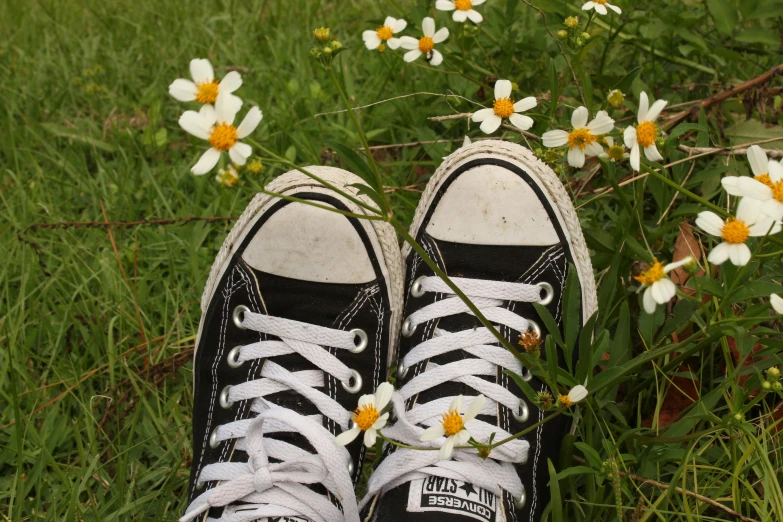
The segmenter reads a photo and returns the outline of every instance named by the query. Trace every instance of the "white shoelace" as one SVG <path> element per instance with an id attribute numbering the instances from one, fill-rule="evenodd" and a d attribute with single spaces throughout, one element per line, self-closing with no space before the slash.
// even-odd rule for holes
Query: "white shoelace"
<path id="1" fill-rule="evenodd" d="M 497 340 L 486 327 L 452 333 L 436 327 L 432 337 L 411 349 L 402 360 L 402 368 L 410 368 L 418 363 L 455 350 L 463 350 L 472 356 L 442 365 L 430 361 L 425 370 L 413 378 L 391 399 L 397 422 L 381 431 L 386 437 L 412 446 L 440 448 L 443 438 L 424 443 L 419 440 L 424 430 L 440 421 L 454 397 L 443 397 L 423 404 L 418 401 L 409 411 L 405 411 L 405 401 L 444 382 L 455 381 L 468 385 L 488 399 L 479 415 L 500 416 L 500 404 L 518 413 L 522 400 L 494 381 L 499 368 L 522 374 L 523 366 L 509 351 L 497 345 Z M 493 449 L 488 459 L 479 458 L 475 449 L 456 449 L 451 460 L 440 460 L 439 452 L 415 450 L 399 447 L 380 464 L 369 480 L 367 493 L 361 503 L 360 509 L 380 491 L 387 491 L 412 480 L 435 476 L 454 479 L 474 484 L 499 496 L 506 489 L 516 500 L 522 496 L 523 486 L 513 464 L 527 461 L 528 441 L 517 439 Z M 539 302 L 542 288 L 535 285 L 460 278 L 450 278 L 494 325 L 500 324 L 520 332 L 526 332 L 532 323 L 502 306 L 504 301 Z M 434 292 L 451 295 L 415 311 L 406 321 L 406 328 L 413 329 L 430 320 L 471 311 L 438 276 L 417 280 L 421 292 Z M 509 437 L 510 433 L 496 425 L 474 418 L 465 425 L 476 441 L 487 442 L 494 432 L 496 441 Z M 479 376 L 489 376 L 493 381 L 485 380 Z"/>
<path id="2" fill-rule="evenodd" d="M 351 461 L 347 449 L 335 444 L 333 434 L 321 425 L 324 415 L 346 430 L 350 427 L 352 413 L 317 388 L 324 388 L 326 372 L 347 385 L 358 375 L 324 347 L 348 350 L 356 350 L 355 333 L 245 311 L 242 323 L 243 327 L 281 339 L 262 341 L 241 347 L 237 359 L 242 362 L 262 358 L 266 359 L 259 379 L 232 386 L 228 392 L 228 403 L 252 399 L 251 412 L 259 413 L 256 417 L 232 422 L 218 427 L 215 433 L 216 443 L 237 438 L 236 448 L 248 452 L 248 462 L 219 462 L 205 466 L 198 477 L 198 482 L 219 481 L 218 485 L 195 498 L 180 522 L 192 521 L 211 508 L 244 502 L 234 513 L 224 513 L 220 520 L 224 522 L 247 522 L 270 517 L 301 517 L 317 522 L 359 522 L 359 513 L 349 468 Z M 291 389 L 313 403 L 321 414 L 304 416 L 292 410 L 272 404 L 265 396 Z M 319 369 L 291 372 L 269 359 L 273 357 L 295 353 L 301 355 Z M 315 454 L 281 440 L 263 437 L 266 433 L 295 432 L 305 437 L 316 450 Z M 313 491 L 308 485 L 319 483 L 341 502 L 342 511 L 326 496 Z"/>

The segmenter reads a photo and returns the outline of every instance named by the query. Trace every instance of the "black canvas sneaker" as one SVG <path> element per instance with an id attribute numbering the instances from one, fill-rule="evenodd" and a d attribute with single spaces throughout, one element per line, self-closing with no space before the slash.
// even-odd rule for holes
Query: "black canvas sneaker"
<path id="1" fill-rule="evenodd" d="M 279 521 L 358 522 L 359 516 L 354 490 L 365 451 L 360 438 L 345 447 L 335 444 L 335 436 L 351 427 L 351 416 L 360 395 L 372 393 L 385 378 L 399 329 L 403 275 L 399 248 L 393 229 L 385 222 L 359 219 L 301 203 L 259 194 L 253 199 L 228 236 L 213 265 L 201 302 L 203 310 L 194 359 L 193 459 L 189 489 L 189 505 L 183 520 Z M 280 176 L 266 188 L 270 191 L 359 215 L 371 212 L 298 171 Z M 331 167 L 308 167 L 308 171 L 370 206 L 372 202 L 348 185 L 362 182 L 356 175 Z"/>
<path id="2" fill-rule="evenodd" d="M 402 251 L 406 261 L 405 308 L 397 372 L 399 395 L 395 400 L 396 422 L 382 431 L 389 438 L 420 447 L 427 444 L 441 451 L 424 451 L 388 446 L 385 458 L 370 478 L 367 497 L 362 501 L 363 519 L 378 522 L 402 521 L 537 522 L 549 498 L 547 458 L 557 462 L 563 439 L 572 427 L 572 419 L 562 415 L 531 432 L 529 436 L 495 448 L 485 461 L 465 445 L 469 437 L 485 443 L 494 432 L 496 442 L 540 421 L 545 414 L 528 401 L 520 389 L 503 371 L 508 369 L 523 376 L 537 392 L 548 389 L 506 350 L 407 244 Z M 574 207 L 556 174 L 520 145 L 491 140 L 465 146 L 448 157 L 429 181 L 414 218 L 410 233 L 426 252 L 512 344 L 517 345 L 520 333 L 536 331 L 545 336 L 532 303 L 544 304 L 559 324 L 562 320 L 561 300 L 570 263 L 575 267 L 581 287 L 583 323 L 597 308 L 594 280 L 589 255 Z"/>

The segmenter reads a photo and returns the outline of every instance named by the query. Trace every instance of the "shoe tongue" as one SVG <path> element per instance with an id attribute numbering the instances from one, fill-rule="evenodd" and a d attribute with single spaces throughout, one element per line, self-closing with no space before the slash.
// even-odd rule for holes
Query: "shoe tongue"
<path id="1" fill-rule="evenodd" d="M 422 479 L 417 479 L 399 486 L 384 495 L 379 510 L 377 520 L 404 520 L 410 522 L 470 522 L 474 521 L 487 522 L 506 522 L 506 516 L 502 504 L 496 495 L 475 485 L 458 480 L 433 476 Z"/>

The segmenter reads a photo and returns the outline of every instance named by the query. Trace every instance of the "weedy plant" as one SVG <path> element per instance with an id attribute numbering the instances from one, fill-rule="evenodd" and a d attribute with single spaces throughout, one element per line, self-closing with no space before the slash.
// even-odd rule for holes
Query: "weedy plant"
<path id="1" fill-rule="evenodd" d="M 549 387 L 537 393 L 518 375 L 511 375 L 531 401 L 547 412 L 541 424 L 563 414 L 579 419 L 557 462 L 549 462 L 552 500 L 544 516 L 549 520 L 783 520 L 781 457 L 783 386 L 780 380 L 783 253 L 783 158 L 778 54 L 780 2 L 762 0 L 648 3 L 546 0 L 436 0 L 364 2 L 217 2 L 215 11 L 198 3 L 120 2 L 111 6 L 65 0 L 29 12 L 11 4 L 0 8 L 4 20 L 20 20 L 11 38 L 0 46 L 0 67 L 13 81 L 5 86 L 3 213 L 14 232 L 0 235 L 11 259 L 2 269 L 6 304 L 0 324 L 4 395 L 0 494 L 9 519 L 176 519 L 185 506 L 189 456 L 190 362 L 198 317 L 194 303 L 230 218 L 273 176 L 293 168 L 313 177 L 304 164 L 336 164 L 359 174 L 374 207 L 343 194 L 393 227 L 519 360 Z M 419 192 L 441 158 L 467 140 L 489 136 L 522 143 L 557 172 L 577 203 L 599 285 L 599 310 L 582 327 L 578 282 L 566 285 L 563 330 L 542 306 L 535 307 L 550 335 L 541 340 L 531 331 L 509 344 L 406 232 Z M 479 395 L 463 414 L 457 400 L 421 441 L 446 436 L 440 456 L 447 459 L 455 447 L 473 447 L 485 458 L 539 425 L 504 440 L 475 440 L 464 425 L 484 404 Z M 355 428 L 338 439 L 345 443 L 361 434 L 376 460 L 382 443 L 399 443 L 384 436 L 391 387 L 384 385 L 358 405 Z M 190 78 L 173 80 L 168 92 L 188 110 L 166 98 L 165 87 L 190 60 Z M 556 352 L 579 355 L 577 364 L 558 369 Z M 57 21 L 52 34 L 39 32 L 51 20 Z M 80 26 L 78 39 L 64 28 Z"/>

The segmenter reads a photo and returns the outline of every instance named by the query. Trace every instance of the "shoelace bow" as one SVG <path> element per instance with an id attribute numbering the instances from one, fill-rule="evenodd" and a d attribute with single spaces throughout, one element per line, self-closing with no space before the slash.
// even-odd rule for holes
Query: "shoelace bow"
<path id="1" fill-rule="evenodd" d="M 277 317 L 245 312 L 242 327 L 280 338 L 276 340 L 260 341 L 240 348 L 238 360 L 242 362 L 262 358 L 266 359 L 259 379 L 232 386 L 228 394 L 228 402 L 252 399 L 251 411 L 259 414 L 254 418 L 241 420 L 218 426 L 216 440 L 239 439 L 235 448 L 248 452 L 248 462 L 221 462 L 206 465 L 198 477 L 198 482 L 219 481 L 218 485 L 195 498 L 180 522 L 193 520 L 213 507 L 242 503 L 241 508 L 220 518 L 223 522 L 246 522 L 269 517 L 303 517 L 316 522 L 359 522 L 359 513 L 352 480 L 349 471 L 350 456 L 345 448 L 335 445 L 333 434 L 321 425 L 323 414 L 346 431 L 351 423 L 351 413 L 330 397 L 317 389 L 324 386 L 326 372 L 345 384 L 355 377 L 354 372 L 323 346 L 351 351 L 356 348 L 354 332 L 332 329 Z M 322 415 L 304 416 L 292 410 L 272 404 L 263 397 L 286 390 L 293 390 L 313 403 Z M 297 353 L 319 369 L 291 372 L 269 359 L 273 357 Z M 281 432 L 297 433 L 305 437 L 315 450 L 315 455 L 292 444 L 263 435 Z M 319 483 L 341 502 L 342 511 L 326 496 L 313 491 L 308 485 Z"/>
<path id="2" fill-rule="evenodd" d="M 425 429 L 438 423 L 454 397 L 443 397 L 424 403 L 417 401 L 408 412 L 405 407 L 405 401 L 429 389 L 449 381 L 456 381 L 468 385 L 487 399 L 479 415 L 499 416 L 501 404 L 514 412 L 519 411 L 521 399 L 494 381 L 499 368 L 522 374 L 523 366 L 510 352 L 497 344 L 497 340 L 486 327 L 452 333 L 436 327 L 432 337 L 411 349 L 402 360 L 402 367 L 409 368 L 421 362 L 452 351 L 463 350 L 472 356 L 442 365 L 430 361 L 425 371 L 412 378 L 392 398 L 396 422 L 382 431 L 385 437 L 411 446 L 440 448 L 443 438 L 424 443 L 419 440 Z M 504 489 L 517 499 L 523 494 L 523 485 L 512 464 L 526 462 L 529 445 L 528 441 L 516 439 L 494 449 L 488 459 L 481 459 L 474 450 L 456 450 L 451 460 L 440 460 L 439 451 L 423 451 L 399 447 L 382 461 L 369 480 L 367 493 L 360 505 L 361 510 L 379 491 L 387 491 L 412 480 L 436 476 L 464 481 L 478 486 L 499 496 Z M 528 320 L 503 307 L 504 301 L 535 302 L 540 301 L 541 287 L 534 285 L 460 278 L 451 279 L 494 325 L 500 324 L 520 332 L 526 332 L 531 324 Z M 413 313 L 408 319 L 410 329 L 437 318 L 472 312 L 438 276 L 421 279 L 421 291 L 445 294 L 453 296 L 434 302 Z M 475 418 L 465 425 L 475 440 L 486 442 L 494 432 L 496 441 L 512 435 L 498 426 Z M 480 377 L 489 376 L 492 382 Z"/>

